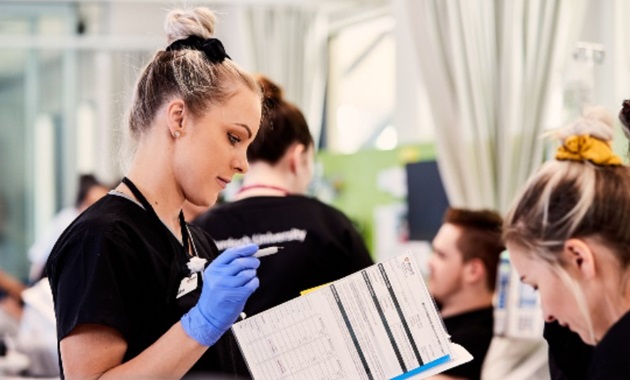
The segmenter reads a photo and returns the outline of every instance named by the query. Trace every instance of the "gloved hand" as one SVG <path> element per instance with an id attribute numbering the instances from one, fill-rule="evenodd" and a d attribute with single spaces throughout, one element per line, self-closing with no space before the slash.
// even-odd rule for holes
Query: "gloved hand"
<path id="1" fill-rule="evenodd" d="M 248 298 L 259 286 L 259 281 L 256 275 L 256 270 L 260 264 L 260 260 L 252 255 L 260 248 L 254 244 L 249 244 L 244 246 L 227 249 L 211 262 L 209 266 L 204 270 L 202 291 L 198 303 L 186 314 L 181 319 L 181 323 L 186 333 L 202 345 L 209 346 L 215 343 L 226 330 L 236 321 Z"/>

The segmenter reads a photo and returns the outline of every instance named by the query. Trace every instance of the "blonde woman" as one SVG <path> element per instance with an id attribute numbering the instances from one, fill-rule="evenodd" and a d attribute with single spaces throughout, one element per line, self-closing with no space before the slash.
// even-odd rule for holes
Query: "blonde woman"
<path id="1" fill-rule="evenodd" d="M 81 214 L 60 237 L 47 264 L 47 271 L 54 296 L 62 377 L 83 379 L 151 379 L 182 378 L 201 357 L 238 318 L 247 299 L 258 286 L 256 245 L 234 248 L 219 255 L 216 247 L 203 231 L 187 224 L 181 210 L 185 200 L 199 206 L 211 206 L 234 175 L 249 170 L 245 152 L 259 130 L 262 94 L 254 78 L 231 61 L 219 40 L 212 38 L 215 18 L 213 13 L 204 7 L 187 11 L 174 10 L 168 14 L 165 24 L 169 46 L 157 52 L 140 75 L 129 117 L 129 131 L 136 145 L 132 164 L 121 184 Z"/>
<path id="2" fill-rule="evenodd" d="M 630 171 L 612 151 L 610 144 L 613 133 L 611 116 L 601 108 L 593 108 L 558 134 L 561 142 L 554 160 L 548 162 L 531 178 L 507 215 L 503 234 L 512 261 L 523 282 L 531 285 L 540 292 L 544 317 L 547 322 L 557 322 L 577 333 L 585 343 L 596 346 L 587 376 L 590 379 L 627 379 L 630 375 L 630 286 L 628 279 L 630 272 Z"/>

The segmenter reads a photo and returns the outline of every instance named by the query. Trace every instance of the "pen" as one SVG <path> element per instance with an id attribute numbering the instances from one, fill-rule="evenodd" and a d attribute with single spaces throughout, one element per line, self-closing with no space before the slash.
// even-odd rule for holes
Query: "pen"
<path id="1" fill-rule="evenodd" d="M 271 246 L 258 250 L 253 256 L 258 258 L 274 254 L 278 252 L 279 250 L 283 248 L 284 247 L 275 246 Z"/>

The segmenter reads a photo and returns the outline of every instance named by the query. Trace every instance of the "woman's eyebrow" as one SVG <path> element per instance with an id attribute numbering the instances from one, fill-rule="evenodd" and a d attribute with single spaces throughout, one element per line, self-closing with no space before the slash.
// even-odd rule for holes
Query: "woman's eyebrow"
<path id="1" fill-rule="evenodd" d="M 250 127 L 245 124 L 239 123 L 235 123 L 233 124 L 242 127 L 247 130 L 248 134 L 248 137 L 251 138 L 253 134 L 252 133 Z"/>

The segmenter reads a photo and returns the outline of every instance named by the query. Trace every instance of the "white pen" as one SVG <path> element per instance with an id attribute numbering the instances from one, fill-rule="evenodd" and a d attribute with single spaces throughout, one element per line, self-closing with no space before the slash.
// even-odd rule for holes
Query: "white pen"
<path id="1" fill-rule="evenodd" d="M 284 247 L 275 246 L 271 246 L 258 250 L 253 256 L 258 258 L 274 254 L 280 251 L 278 250 L 283 248 Z"/>

